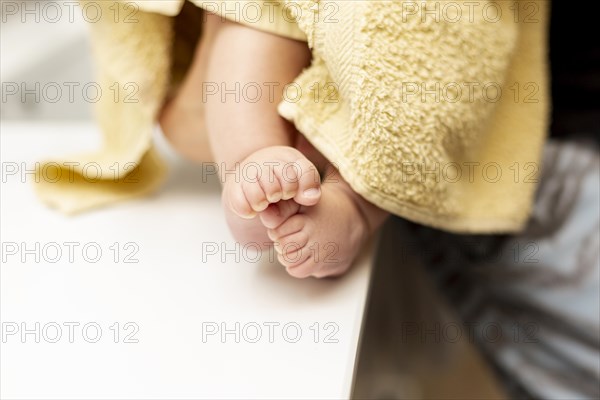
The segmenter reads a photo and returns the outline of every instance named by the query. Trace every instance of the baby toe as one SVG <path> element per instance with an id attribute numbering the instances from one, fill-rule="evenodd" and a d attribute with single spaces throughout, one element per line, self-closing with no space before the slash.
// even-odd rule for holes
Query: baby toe
<path id="1" fill-rule="evenodd" d="M 291 162 L 286 162 L 281 159 L 277 167 L 273 169 L 273 173 L 279 182 L 282 194 L 282 200 L 289 200 L 293 198 L 296 194 L 298 189 L 298 183 L 299 179 L 298 172 L 298 167 L 295 163 Z"/>
<path id="2" fill-rule="evenodd" d="M 298 187 L 296 195 L 294 196 L 294 200 L 298 203 L 305 206 L 311 206 L 317 204 L 321 196 L 321 186 L 319 173 L 316 167 L 307 159 L 304 158 L 297 161 L 300 172 L 298 183 Z"/>
<path id="3" fill-rule="evenodd" d="M 295 254 L 303 251 L 307 244 L 309 240 L 308 234 L 304 231 L 300 231 L 276 240 L 274 243 L 275 250 L 285 258 L 289 262 L 296 262 L 300 259 L 303 259 L 302 255 Z"/>
<path id="4" fill-rule="evenodd" d="M 252 208 L 247 199 L 240 185 L 235 183 L 226 188 L 223 192 L 223 200 L 226 205 L 237 215 L 242 218 L 246 219 L 250 219 L 256 217 L 256 212 Z"/>
<path id="5" fill-rule="evenodd" d="M 287 236 L 293 234 L 302 230 L 305 228 L 307 221 L 307 216 L 300 214 L 295 214 L 289 218 L 284 222 L 280 225 L 272 229 L 268 229 L 267 233 L 270 239 L 275 241 Z"/>
<path id="6" fill-rule="evenodd" d="M 267 199 L 266 195 L 258 181 L 253 180 L 249 180 L 243 179 L 241 185 L 244 195 L 251 208 L 255 212 L 259 212 L 263 211 L 268 207 L 269 203 Z"/>
<path id="7" fill-rule="evenodd" d="M 262 223 L 266 228 L 271 229 L 275 229 L 283 223 L 288 219 L 299 211 L 300 207 L 295 201 L 291 200 L 284 200 L 274 204 L 270 204 L 268 208 L 259 214 Z"/>
<path id="8" fill-rule="evenodd" d="M 269 203 L 276 203 L 282 200 L 283 194 L 282 188 L 278 178 L 272 169 L 268 166 L 267 166 L 259 181 L 259 183 Z"/>
<path id="9" fill-rule="evenodd" d="M 317 266 L 313 261 L 310 255 L 307 257 L 302 257 L 299 261 L 287 264 L 287 265 L 280 261 L 285 267 L 286 265 L 286 270 L 291 277 L 302 279 L 314 276 Z"/>

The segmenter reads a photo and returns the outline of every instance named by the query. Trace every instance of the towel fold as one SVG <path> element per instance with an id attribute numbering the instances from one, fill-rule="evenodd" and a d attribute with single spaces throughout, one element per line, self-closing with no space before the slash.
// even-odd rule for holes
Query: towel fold
<path id="1" fill-rule="evenodd" d="M 541 151 L 548 126 L 547 26 L 548 12 L 545 1 L 491 2 L 452 2 L 454 9 L 447 8 L 448 2 L 291 0 L 282 2 L 259 2 L 254 4 L 278 4 L 274 18 L 239 19 L 240 14 L 222 14 L 225 18 L 238 17 L 236 21 L 299 40 L 306 39 L 313 53 L 313 62 L 293 83 L 297 96 L 287 96 L 279 106 L 280 115 L 293 122 L 301 133 L 336 166 L 355 191 L 379 207 L 416 222 L 456 232 L 486 233 L 519 231 L 528 219 L 540 169 Z M 91 25 L 101 82 L 106 84 L 134 82 L 139 86 L 138 103 L 127 104 L 103 98 L 98 107 L 99 120 L 106 139 L 104 150 L 86 159 L 102 163 L 111 174 L 104 178 L 113 180 L 109 186 L 81 182 L 67 185 L 41 184 L 38 191 L 42 198 L 65 212 L 75 212 L 148 192 L 159 185 L 165 170 L 152 148 L 151 132 L 164 98 L 182 74 L 177 50 L 184 38 L 175 33 L 174 23 L 183 14 L 192 10 L 178 1 L 141 2 L 136 24 L 119 24 L 107 19 Z M 140 171 L 138 183 L 129 186 L 115 180 L 111 167 L 116 161 L 120 166 L 136 164 Z M 214 13 L 216 4 L 237 2 L 193 2 Z M 118 178 L 126 177 L 129 171 L 119 169 Z"/>

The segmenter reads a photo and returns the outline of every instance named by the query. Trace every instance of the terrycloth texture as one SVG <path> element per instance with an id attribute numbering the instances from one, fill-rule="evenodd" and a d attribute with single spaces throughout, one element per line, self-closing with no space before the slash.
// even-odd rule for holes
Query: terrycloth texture
<path id="1" fill-rule="evenodd" d="M 283 1 L 271 0 L 264 1 L 248 0 L 227 0 L 217 1 L 191 0 L 191 2 L 209 12 L 238 23 L 244 24 L 253 28 L 273 33 L 297 40 L 307 41 L 304 31 L 299 28 L 293 15 L 294 8 L 287 6 Z"/>
<path id="2" fill-rule="evenodd" d="M 74 213 L 152 192 L 160 185 L 165 175 L 165 166 L 152 146 L 151 137 L 157 115 L 168 86 L 170 63 L 169 55 L 172 39 L 172 27 L 170 18 L 154 13 L 136 12 L 137 23 L 115 23 L 112 17 L 103 17 L 91 25 L 93 47 L 97 70 L 97 82 L 104 92 L 96 106 L 98 121 L 104 137 L 103 147 L 99 151 L 89 154 L 79 154 L 59 160 L 50 160 L 51 165 L 60 165 L 66 167 L 59 182 L 40 179 L 36 186 L 36 191 L 43 201 L 65 213 Z M 131 11 L 125 4 L 110 2 L 93 2 L 102 8 L 102 16 L 114 16 L 114 4 L 121 4 L 120 15 L 130 15 Z M 114 83 L 119 85 L 118 95 L 115 99 Z M 41 163 L 38 174 L 48 165 Z"/>
<path id="3" fill-rule="evenodd" d="M 266 1 L 244 0 L 189 0 L 194 4 L 212 13 L 235 22 L 244 24 L 258 29 L 299 40 L 307 41 L 304 32 L 298 27 L 292 14 L 293 7 L 286 6 L 282 1 L 274 0 Z M 185 0 L 137 0 L 129 3 L 135 3 L 140 10 L 172 16 L 179 14 L 184 5 Z"/>
<path id="4" fill-rule="evenodd" d="M 90 24 L 94 54 L 98 72 L 97 81 L 104 93 L 96 107 L 97 118 L 104 136 L 104 145 L 99 151 L 91 154 L 78 154 L 58 160 L 48 160 L 39 166 L 36 190 L 42 201 L 64 213 L 72 214 L 150 193 L 164 181 L 166 167 L 152 146 L 152 133 L 161 107 L 166 97 L 182 80 L 190 64 L 203 20 L 200 10 L 192 6 L 184 7 L 184 0 L 152 0 L 113 2 L 99 2 L 81 0 L 80 4 L 92 3 L 101 9 L 99 21 Z M 195 4 L 205 6 L 208 10 L 261 30 L 279 34 L 298 40 L 305 40 L 304 34 L 293 21 L 288 11 L 279 1 L 269 1 L 257 20 L 252 8 L 260 3 L 248 0 L 236 1 L 205 1 L 195 0 Z M 52 168 L 57 164 L 65 168 L 58 182 L 44 180 L 42 172 L 48 165 Z M 114 83 L 119 83 L 119 96 L 115 102 Z M 114 8 L 115 4 L 120 6 L 118 13 Z M 116 23 L 114 15 L 119 16 Z"/>
<path id="5" fill-rule="evenodd" d="M 311 1 L 296 1 L 301 8 L 298 24 L 306 32 L 314 57 L 313 65 L 295 80 L 309 96 L 302 96 L 299 101 L 282 103 L 279 109 L 327 158 L 338 166 L 341 174 L 359 194 L 380 207 L 413 221 L 452 231 L 471 232 L 515 231 L 521 229 L 529 214 L 548 120 L 546 55 L 547 5 L 544 1 L 537 2 L 536 22 L 514 22 L 513 2 L 478 2 L 479 10 L 469 14 L 467 5 L 463 7 L 462 18 L 456 21 L 451 11 L 442 12 L 444 2 L 430 2 L 431 10 L 438 4 L 439 13 L 426 15 L 416 2 L 376 1 Z M 502 9 L 502 18 L 494 23 L 495 14 L 482 12 L 488 4 Z M 525 103 L 522 90 L 536 88 L 535 103 Z M 335 18 L 341 22 L 333 23 L 326 18 L 327 10 L 335 10 Z M 522 89 L 516 102 L 510 87 L 516 84 Z M 494 87 L 502 87 L 502 96 L 495 102 L 488 100 L 496 96 Z M 467 83 L 480 84 L 470 98 Z M 492 85 L 488 93 L 482 90 L 483 85 Z M 314 90 L 316 81 L 322 90 Z M 437 86 L 432 94 L 424 94 Z"/>
<path id="6" fill-rule="evenodd" d="M 339 170 L 355 191 L 378 206 L 407 219 L 448 230 L 464 232 L 498 232 L 519 230 L 527 219 L 531 207 L 542 145 L 547 129 L 547 107 L 546 35 L 547 7 L 544 1 L 537 2 L 536 23 L 521 14 L 516 23 L 512 2 L 479 2 L 473 13 L 465 6 L 458 21 L 448 12 L 440 12 L 438 19 L 422 12 L 421 3 L 398 1 L 309 1 L 287 2 L 313 52 L 313 63 L 294 81 L 303 94 L 280 103 L 280 114 L 291 121 Z M 123 147 L 107 149 L 107 156 L 119 154 L 130 161 L 139 162 L 142 152 L 150 148 L 150 129 L 167 88 L 167 73 L 173 18 L 138 11 L 137 24 L 92 24 L 101 73 L 118 82 L 140 81 L 140 103 L 135 106 L 114 104 L 100 108 L 100 120 L 107 138 L 130 138 L 119 142 Z M 73 196 L 67 207 L 60 199 L 71 195 L 64 192 L 53 196 L 64 211 L 78 211 L 97 204 Z M 279 20 L 262 29 L 299 39 L 281 19 L 284 13 L 274 13 Z M 155 4 L 153 10 L 172 15 L 180 11 L 181 1 L 168 1 L 164 6 Z M 438 84 L 438 96 L 422 93 Z M 492 8 L 502 8 L 502 16 L 497 22 Z M 148 176 L 147 182 L 157 182 L 157 177 Z M 497 87 L 503 92 L 495 101 Z M 89 187 L 83 191 L 103 190 Z"/>

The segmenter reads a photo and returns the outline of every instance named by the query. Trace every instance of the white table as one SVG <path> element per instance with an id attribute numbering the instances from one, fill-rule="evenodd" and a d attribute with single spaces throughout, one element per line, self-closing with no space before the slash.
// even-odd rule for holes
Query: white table
<path id="1" fill-rule="evenodd" d="M 218 255 L 211 256 L 205 243 L 218 243 L 233 249 L 235 244 L 226 227 L 219 202 L 218 182 L 200 185 L 201 171 L 180 161 L 173 163 L 168 183 L 158 194 L 75 217 L 66 217 L 44 207 L 34 195 L 30 174 L 23 184 L 20 174 L 2 177 L 1 204 L 1 239 L 3 244 L 0 306 L 3 334 L 1 346 L 1 397 L 78 399 L 95 398 L 143 399 L 234 398 L 347 398 L 350 394 L 362 320 L 369 284 L 371 258 L 369 250 L 348 275 L 339 280 L 297 280 L 288 276 L 282 267 L 263 256 L 260 262 L 241 259 L 237 263 L 233 254 L 223 263 Z M 95 148 L 100 141 L 98 130 L 90 124 L 1 124 L 1 159 L 3 168 L 11 163 L 32 165 L 37 160 Z M 58 262 L 52 263 L 58 246 L 64 252 Z M 97 248 L 103 252 L 98 262 L 92 263 Z M 23 249 L 34 249 L 38 242 L 40 250 L 28 255 Z M 138 263 L 125 263 L 125 256 L 135 251 L 130 260 Z M 233 331 L 221 337 L 223 328 Z M 33 331 L 22 337 L 23 328 Z M 70 247 L 74 249 L 72 261 L 68 253 Z M 115 263 L 115 242 L 119 250 Z"/>

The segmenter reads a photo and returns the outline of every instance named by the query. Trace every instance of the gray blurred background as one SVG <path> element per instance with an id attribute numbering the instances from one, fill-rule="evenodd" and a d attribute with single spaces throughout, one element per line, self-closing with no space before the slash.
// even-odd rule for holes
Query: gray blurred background
<path id="1" fill-rule="evenodd" d="M 2 104 L 0 115 L 3 121 L 25 120 L 30 121 L 52 120 L 57 121 L 92 121 L 92 105 L 82 94 L 83 85 L 93 81 L 93 75 L 88 32 L 80 7 L 69 7 L 63 5 L 59 8 L 63 15 L 58 19 L 55 5 L 62 2 L 46 2 L 54 5 L 44 7 L 44 2 L 36 1 L 14 1 L 0 0 L 0 74 L 2 85 Z M 36 100 L 34 93 L 23 96 L 22 89 L 33 90 L 38 84 L 37 94 L 41 97 Z M 56 104 L 52 102 L 57 94 L 57 86 L 63 91 Z M 69 85 L 78 84 L 73 87 L 72 103 L 69 98 Z M 36 6 L 39 11 L 35 14 L 27 14 L 25 10 L 36 10 Z M 19 92 L 12 94 L 16 85 Z M 14 12 L 15 4 L 18 11 Z"/>

